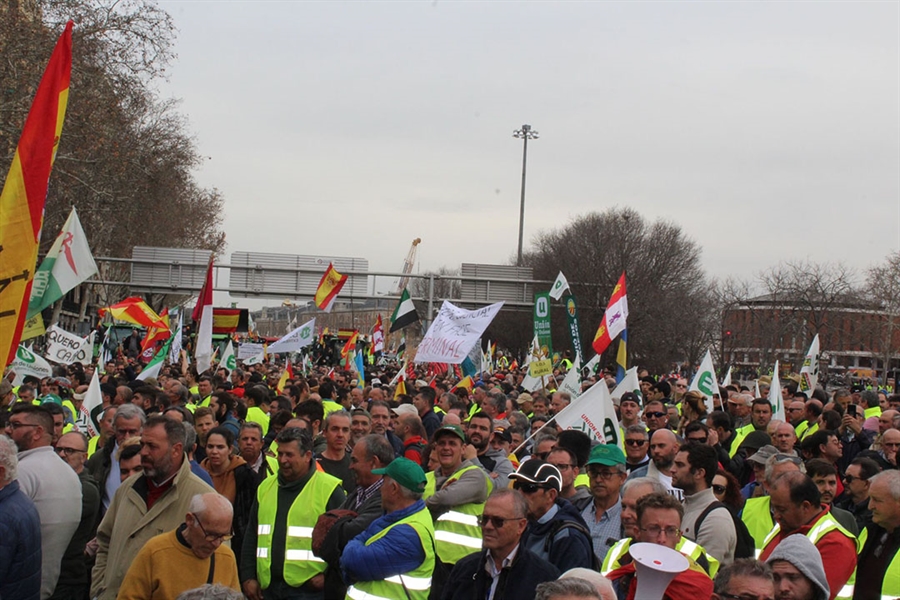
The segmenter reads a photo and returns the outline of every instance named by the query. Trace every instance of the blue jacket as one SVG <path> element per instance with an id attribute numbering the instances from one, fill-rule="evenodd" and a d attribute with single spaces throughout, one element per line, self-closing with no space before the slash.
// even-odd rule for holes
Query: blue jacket
<path id="1" fill-rule="evenodd" d="M 420 510 L 425 510 L 425 501 L 419 500 L 407 508 L 392 512 L 377 519 L 364 531 L 351 540 L 344 548 L 341 558 L 341 568 L 344 579 L 348 584 L 357 581 L 374 581 L 415 570 L 425 559 L 425 552 L 418 534 L 411 526 L 403 524 L 395 527 L 387 534 L 367 547 L 366 542 L 373 536 L 393 524 Z"/>
<path id="2" fill-rule="evenodd" d="M 557 512 L 546 522 L 530 521 L 519 545 L 525 548 L 552 564 L 562 573 L 572 568 L 581 567 L 591 569 L 595 566 L 592 540 L 585 522 L 574 506 L 565 499 L 557 498 L 555 506 Z"/>
<path id="3" fill-rule="evenodd" d="M 33 502 L 20 490 L 18 481 L 12 481 L 0 490 L 0 598 L 22 600 L 38 600 L 40 596 L 42 555 L 41 550 L 40 518 Z"/>

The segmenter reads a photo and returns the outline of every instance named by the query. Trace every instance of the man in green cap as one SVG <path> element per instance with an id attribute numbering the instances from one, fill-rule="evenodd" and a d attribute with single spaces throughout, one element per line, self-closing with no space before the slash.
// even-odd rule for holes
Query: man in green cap
<path id="1" fill-rule="evenodd" d="M 347 544 L 341 558 L 341 568 L 348 585 L 347 598 L 355 599 L 370 598 L 407 598 L 411 600 L 426 600 L 429 594 L 435 562 L 434 539 L 435 532 L 431 516 L 422 498 L 426 485 L 425 473 L 419 465 L 405 458 L 397 458 L 383 468 L 372 470 L 373 475 L 383 475 L 383 483 L 381 488 L 382 504 L 385 514 Z"/>
<path id="2" fill-rule="evenodd" d="M 586 467 L 590 489 L 593 501 L 584 508 L 581 513 L 591 533 L 593 549 L 598 561 L 602 561 L 606 556 L 610 547 L 622 537 L 620 490 L 626 478 L 626 458 L 623 451 L 617 445 L 601 444 L 592 448 Z"/>

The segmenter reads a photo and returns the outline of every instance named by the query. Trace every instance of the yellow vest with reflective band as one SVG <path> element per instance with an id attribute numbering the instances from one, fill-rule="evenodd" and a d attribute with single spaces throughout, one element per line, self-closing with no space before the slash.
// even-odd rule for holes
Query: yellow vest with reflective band
<path id="1" fill-rule="evenodd" d="M 437 555 L 443 563 L 452 565 L 462 558 L 481 549 L 482 545 L 482 532 L 477 519 L 483 512 L 485 502 L 458 505 L 437 517 L 434 525 Z M 436 481 L 434 472 L 428 472 L 426 476 L 426 486 L 423 496 L 425 500 L 436 493 Z M 483 474 L 482 470 L 477 465 L 470 465 L 455 472 L 449 479 L 457 478 L 467 471 L 476 470 Z M 493 485 L 489 477 L 484 475 L 487 487 L 487 496 L 492 491 Z"/>
<path id="2" fill-rule="evenodd" d="M 255 406 L 248 408 L 246 419 L 246 421 L 258 423 L 263 428 L 264 435 L 268 433 L 269 421 L 269 416 L 260 408 Z"/>
<path id="3" fill-rule="evenodd" d="M 819 424 L 817 423 L 810 427 L 807 421 L 804 421 L 799 424 L 795 430 L 799 441 L 801 441 L 819 430 Z"/>
<path id="4" fill-rule="evenodd" d="M 755 551 L 755 558 L 758 559 L 765 545 L 764 543 L 775 524 L 770 509 L 770 496 L 764 496 L 746 500 L 741 516 L 743 522 L 754 539 Z"/>
<path id="5" fill-rule="evenodd" d="M 435 529 L 428 508 L 422 509 L 400 520 L 371 537 L 364 545 L 368 546 L 384 536 L 394 527 L 401 525 L 409 525 L 416 531 L 425 553 L 425 560 L 412 571 L 375 581 L 360 581 L 350 586 L 346 595 L 346 599 L 359 600 L 391 600 L 396 599 L 427 600 L 431 586 L 432 575 L 435 565 Z"/>
<path id="6" fill-rule="evenodd" d="M 822 518 L 806 533 L 806 536 L 814 545 L 826 535 L 832 531 L 837 530 L 847 537 L 854 541 L 857 547 L 857 554 L 861 549 L 860 540 L 850 532 L 840 525 L 838 521 L 829 513 Z M 834 600 L 851 600 L 854 592 L 856 572 L 855 567 L 849 579 L 837 594 Z M 776 523 L 772 530 L 764 541 L 763 548 L 767 546 L 769 542 L 777 536 L 780 531 L 780 525 Z"/>
<path id="7" fill-rule="evenodd" d="M 287 516 L 283 574 L 285 582 L 292 587 L 299 587 L 314 576 L 325 572 L 327 564 L 312 553 L 312 532 L 319 516 L 326 512 L 328 501 L 336 488 L 341 485 L 341 480 L 317 470 L 307 482 L 292 504 Z M 271 582 L 271 562 L 273 538 L 277 512 L 278 478 L 270 476 L 259 485 L 257 496 L 259 506 L 257 536 L 257 578 L 262 589 L 267 589 Z"/>
<path id="8" fill-rule="evenodd" d="M 96 451 L 100 437 L 99 435 L 93 437 L 89 440 L 88 445 L 87 454 L 89 459 Z"/>
<path id="9" fill-rule="evenodd" d="M 732 459 L 737 452 L 741 444 L 749 433 L 755 431 L 754 427 L 751 423 L 740 428 L 736 429 L 734 433 L 735 437 L 729 449 L 729 455 Z"/>
<path id="10" fill-rule="evenodd" d="M 211 399 L 211 395 L 204 398 L 197 404 L 194 406 L 201 407 L 209 407 Z"/>
<path id="11" fill-rule="evenodd" d="M 702 555 L 709 564 L 709 569 L 708 576 L 713 579 L 716 575 L 720 566 L 719 561 L 707 553 L 701 546 L 682 536 L 677 544 L 674 548 L 697 563 Z M 628 552 L 632 538 L 626 538 L 619 541 L 611 547 L 603 561 L 601 568 L 601 574 L 606 576 L 611 572 L 621 566 L 621 558 Z"/>
<path id="12" fill-rule="evenodd" d="M 335 402 L 331 400 L 323 400 L 322 403 L 324 411 L 324 414 L 326 417 L 330 414 L 337 411 L 344 410 L 344 407 L 339 403 Z"/>

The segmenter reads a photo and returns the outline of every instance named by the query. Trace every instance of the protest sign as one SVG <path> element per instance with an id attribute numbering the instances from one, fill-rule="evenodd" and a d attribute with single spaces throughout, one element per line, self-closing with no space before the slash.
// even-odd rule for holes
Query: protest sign
<path id="1" fill-rule="evenodd" d="M 472 347 L 479 339 L 503 305 L 503 301 L 472 311 L 460 308 L 445 300 L 437 316 L 419 346 L 415 358 L 416 363 L 432 362 L 454 364 L 460 364 L 467 356 Z"/>

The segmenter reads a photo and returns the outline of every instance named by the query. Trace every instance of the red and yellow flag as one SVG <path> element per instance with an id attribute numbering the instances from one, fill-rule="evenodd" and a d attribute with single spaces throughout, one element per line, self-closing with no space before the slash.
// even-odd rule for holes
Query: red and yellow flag
<path id="1" fill-rule="evenodd" d="M 159 315 L 160 319 L 165 323 L 166 328 L 152 327 L 148 328 L 144 337 L 141 348 L 142 354 L 152 349 L 155 352 L 156 345 L 158 341 L 162 341 L 168 339 L 172 334 L 169 325 L 169 321 L 168 308 L 165 308 Z"/>
<path id="2" fill-rule="evenodd" d="M 72 24 L 70 20 L 58 41 L 37 90 L 0 196 L 0 372 L 14 357 L 25 321 L 36 263 L 49 179 L 56 154 L 66 112 L 72 60 Z"/>
<path id="3" fill-rule="evenodd" d="M 288 360 L 285 368 L 282 373 L 278 383 L 277 382 L 276 391 L 279 394 L 281 394 L 286 386 L 287 381 L 294 378 L 293 372 L 290 360 Z"/>
<path id="4" fill-rule="evenodd" d="M 320 309 L 326 312 L 330 312 L 332 305 L 338 294 L 348 279 L 348 275 L 343 275 L 335 270 L 331 262 L 319 283 L 314 299 L 316 306 Z"/>
<path id="5" fill-rule="evenodd" d="M 351 351 L 355 351 L 356 349 L 358 338 L 358 331 L 354 331 L 353 333 L 347 341 L 341 351 L 341 358 L 346 359 Z"/>
<path id="6" fill-rule="evenodd" d="M 139 297 L 129 297 L 119 303 L 100 309 L 100 315 L 110 314 L 114 319 L 128 322 L 148 328 L 155 328 L 168 330 L 168 324 L 148 306 L 144 300 Z"/>

